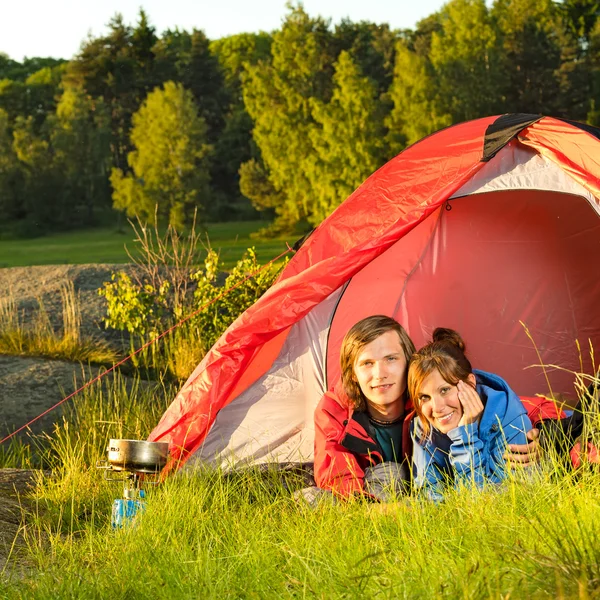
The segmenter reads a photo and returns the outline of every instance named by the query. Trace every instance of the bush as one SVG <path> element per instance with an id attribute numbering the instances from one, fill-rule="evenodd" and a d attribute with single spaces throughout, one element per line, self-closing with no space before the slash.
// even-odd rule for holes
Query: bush
<path id="1" fill-rule="evenodd" d="M 136 240 L 141 246 L 141 259 L 130 257 L 138 266 L 133 278 L 123 272 L 116 273 L 99 292 L 107 301 L 107 315 L 104 320 L 105 326 L 131 333 L 132 351 L 188 317 L 194 315 L 179 326 L 161 345 L 153 344 L 132 359 L 136 366 L 165 373 L 178 380 L 185 379 L 204 354 L 216 341 L 233 321 L 259 298 L 274 282 L 284 264 L 270 264 L 261 270 L 255 248 L 249 248 L 228 275 L 223 280 L 222 267 L 218 253 L 208 247 L 207 254 L 198 269 L 201 240 L 193 228 L 185 237 L 170 226 L 162 237 L 157 228 L 150 229 L 139 223 L 134 228 L 137 236 Z"/>

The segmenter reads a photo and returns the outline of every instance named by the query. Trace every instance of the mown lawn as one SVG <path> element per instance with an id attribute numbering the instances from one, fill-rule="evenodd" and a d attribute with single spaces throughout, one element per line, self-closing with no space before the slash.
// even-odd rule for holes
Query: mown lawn
<path id="1" fill-rule="evenodd" d="M 0 268 L 7 267 L 57 264 L 124 263 L 130 262 L 126 247 L 133 253 L 138 249 L 134 241 L 135 235 L 132 229 L 128 226 L 121 234 L 113 228 L 104 228 L 85 230 L 56 234 L 32 239 L 10 240 L 0 240 Z M 286 249 L 286 242 L 293 244 L 296 239 L 251 239 L 250 235 L 265 226 L 266 222 L 258 221 L 207 224 L 206 234 L 213 249 L 219 250 L 225 269 L 231 268 L 248 247 L 256 247 L 260 263 L 266 262 Z"/>

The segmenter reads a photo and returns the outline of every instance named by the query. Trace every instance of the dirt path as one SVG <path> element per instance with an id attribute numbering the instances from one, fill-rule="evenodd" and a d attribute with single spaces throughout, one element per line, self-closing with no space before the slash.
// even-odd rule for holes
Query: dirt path
<path id="1" fill-rule="evenodd" d="M 62 361 L 54 361 L 37 358 L 4 356 L 0 355 L 0 437 L 6 435 L 40 414 L 58 402 L 83 384 L 97 375 L 100 369 Z M 56 409 L 31 426 L 31 430 L 35 433 L 52 430 L 52 424 L 61 419 L 62 409 Z"/>

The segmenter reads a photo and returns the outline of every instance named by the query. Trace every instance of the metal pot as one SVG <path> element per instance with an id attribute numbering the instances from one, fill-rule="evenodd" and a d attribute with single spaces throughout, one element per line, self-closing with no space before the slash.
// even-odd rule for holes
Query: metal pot
<path id="1" fill-rule="evenodd" d="M 107 448 L 108 456 L 108 462 L 114 471 L 127 471 L 141 473 L 156 473 L 162 470 L 167 463 L 169 444 L 166 442 L 153 442 L 136 440 L 118 439 L 111 439 Z"/>

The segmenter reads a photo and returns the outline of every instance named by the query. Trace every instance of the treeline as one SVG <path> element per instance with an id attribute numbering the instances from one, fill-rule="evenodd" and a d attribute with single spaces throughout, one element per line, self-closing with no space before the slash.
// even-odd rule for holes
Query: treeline
<path id="1" fill-rule="evenodd" d="M 85 40 L 78 55 L 69 62 L 37 58 L 18 63 L 0 55 L 0 211 L 3 230 L 28 234 L 60 228 L 94 225 L 113 209 L 151 221 L 155 218 L 181 226 L 198 210 L 206 220 L 246 219 L 261 211 L 273 219 L 272 232 L 318 224 L 371 173 L 411 143 L 440 128 L 461 121 L 504 112 L 542 113 L 600 125 L 600 2 L 593 0 L 496 0 L 489 8 L 484 0 L 451 0 L 438 12 L 421 21 L 414 30 L 393 31 L 386 25 L 346 21 L 336 24 L 308 15 L 301 6 L 291 7 L 280 29 L 272 33 L 242 34 L 211 41 L 200 31 L 167 30 L 159 37 L 143 10 L 135 27 L 125 24 L 119 15 L 110 22 L 106 36 Z"/>

